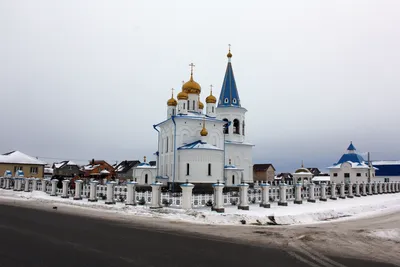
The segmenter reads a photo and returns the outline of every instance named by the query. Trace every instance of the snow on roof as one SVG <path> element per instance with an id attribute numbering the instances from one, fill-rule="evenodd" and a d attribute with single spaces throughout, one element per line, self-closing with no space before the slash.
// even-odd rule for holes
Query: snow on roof
<path id="1" fill-rule="evenodd" d="M 204 149 L 217 150 L 221 150 L 221 149 L 215 146 L 199 140 L 192 143 L 188 144 L 187 144 L 178 148 L 178 150 L 193 149 Z"/>
<path id="2" fill-rule="evenodd" d="M 312 178 L 312 181 L 330 181 L 330 176 L 314 176 L 316 177 Z"/>
<path id="3" fill-rule="evenodd" d="M 44 173 L 47 174 L 53 174 L 53 169 L 51 168 L 44 168 Z"/>
<path id="4" fill-rule="evenodd" d="M 67 161 L 69 162 L 65 165 L 78 165 L 76 163 L 72 161 Z"/>
<path id="5" fill-rule="evenodd" d="M 13 151 L 5 154 L 1 155 L 0 156 L 0 163 L 12 163 L 23 164 L 42 165 L 46 165 L 46 163 L 35 158 L 27 155 L 19 151 Z"/>
<path id="6" fill-rule="evenodd" d="M 400 160 L 392 160 L 390 161 L 372 161 L 372 165 L 400 165 Z"/>
<path id="7" fill-rule="evenodd" d="M 352 168 L 359 169 L 367 169 L 370 167 L 364 162 L 360 162 L 360 163 L 349 161 L 345 162 L 350 164 Z M 337 169 L 342 167 L 340 166 L 344 163 L 339 163 L 341 164 L 335 164 L 332 166 L 328 167 L 328 169 Z"/>
<path id="8" fill-rule="evenodd" d="M 104 174 L 110 174 L 110 172 L 109 171 L 104 169 L 105 170 L 103 170 L 99 173 Z"/>
<path id="9" fill-rule="evenodd" d="M 87 170 L 93 170 L 95 168 L 101 166 L 99 165 L 86 165 L 84 167 L 83 165 L 83 169 L 86 171 Z"/>

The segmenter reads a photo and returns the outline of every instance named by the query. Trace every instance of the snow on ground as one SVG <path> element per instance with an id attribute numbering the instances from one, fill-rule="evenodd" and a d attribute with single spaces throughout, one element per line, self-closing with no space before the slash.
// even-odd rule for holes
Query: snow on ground
<path id="1" fill-rule="evenodd" d="M 400 228 L 397 228 L 393 229 L 383 229 L 370 232 L 369 236 L 377 237 L 383 239 L 389 240 L 396 241 L 400 242 Z"/>
<path id="2" fill-rule="evenodd" d="M 65 205 L 104 210 L 121 214 L 136 216 L 142 216 L 155 218 L 159 218 L 196 223 L 209 224 L 230 225 L 241 224 L 241 220 L 245 220 L 247 224 L 265 224 L 270 223 L 272 218 L 277 224 L 293 225 L 298 224 L 320 223 L 333 220 L 355 218 L 374 215 L 384 212 L 400 211 L 400 193 L 369 196 L 350 199 L 329 200 L 325 202 L 310 203 L 304 202 L 300 205 L 296 205 L 291 202 L 289 202 L 287 207 L 277 206 L 277 203 L 271 203 L 271 209 L 260 208 L 257 204 L 250 204 L 250 211 L 238 210 L 237 206 L 225 206 L 225 213 L 217 213 L 210 210 L 210 207 L 196 208 L 192 210 L 184 210 L 179 208 L 167 207 L 160 209 L 152 210 L 147 206 L 127 206 L 123 203 L 118 202 L 114 205 L 106 205 L 102 199 L 97 202 L 90 202 L 86 199 L 81 200 L 65 199 L 58 196 L 54 197 L 40 191 L 28 192 L 17 192 L 8 190 L 0 189 L 0 198 L 16 199 L 61 205 Z M 376 231 L 375 235 L 384 234 Z"/>

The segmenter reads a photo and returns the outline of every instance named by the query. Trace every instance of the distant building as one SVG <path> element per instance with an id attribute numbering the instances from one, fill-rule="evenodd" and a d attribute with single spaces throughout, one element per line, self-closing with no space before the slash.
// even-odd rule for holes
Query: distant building
<path id="1" fill-rule="evenodd" d="M 375 181 L 388 182 L 396 181 L 400 181 L 400 161 L 395 161 L 391 160 L 393 161 L 372 161 L 372 165 L 376 168 L 375 173 Z"/>
<path id="2" fill-rule="evenodd" d="M 331 182 L 340 183 L 343 181 L 346 183 L 355 183 L 356 181 L 361 182 L 368 182 L 370 176 L 372 180 L 375 176 L 375 167 L 369 166 L 362 156 L 356 153 L 356 149 L 352 143 L 351 143 L 347 149 L 347 153 L 343 154 L 337 163 L 333 164 L 332 166 L 328 167 L 330 174 L 330 178 Z"/>
<path id="3" fill-rule="evenodd" d="M 150 186 L 150 184 L 155 182 L 156 178 L 157 170 L 155 166 L 151 166 L 147 161 L 146 163 L 146 158 L 145 156 L 143 162 L 139 164 L 133 168 L 133 173 L 132 177 L 134 182 L 135 180 L 138 184 L 138 186 Z M 168 180 L 166 179 L 162 179 L 162 177 L 158 177 L 158 182 L 162 182 L 166 185 Z"/>
<path id="4" fill-rule="evenodd" d="M 116 173 L 113 166 L 103 160 L 96 160 L 92 159 L 89 164 L 82 167 L 81 169 L 83 172 L 83 177 L 86 178 L 93 178 L 97 180 L 107 179 L 108 180 L 114 179 L 116 177 Z"/>
<path id="5" fill-rule="evenodd" d="M 42 178 L 44 177 L 44 167 L 46 163 L 35 158 L 27 155 L 19 151 L 13 151 L 0 155 L 0 175 L 4 174 L 6 171 L 10 171 L 12 176 L 16 176 L 18 171 L 22 171 L 25 177 L 29 177 Z"/>
<path id="6" fill-rule="evenodd" d="M 308 184 L 312 180 L 313 174 L 308 168 L 304 168 L 303 163 L 301 167 L 302 168 L 297 169 L 292 175 L 293 175 L 293 182 L 298 183 L 304 184 Z"/>
<path id="7" fill-rule="evenodd" d="M 266 182 L 266 181 L 270 182 L 274 180 L 275 175 L 275 171 L 276 171 L 273 165 L 271 164 L 254 164 L 253 167 L 253 177 L 254 181 L 261 181 Z"/>
<path id="8" fill-rule="evenodd" d="M 141 162 L 138 160 L 123 160 L 125 161 L 121 161 L 118 165 L 115 166 L 115 170 L 117 179 L 132 179 L 133 175 L 133 168 L 137 166 Z"/>
<path id="9" fill-rule="evenodd" d="M 53 176 L 53 168 L 50 167 L 50 165 L 46 165 L 44 169 L 44 178 L 47 179 L 51 179 Z"/>
<path id="10" fill-rule="evenodd" d="M 293 181 L 293 175 L 290 173 L 279 173 L 278 175 L 274 177 L 274 181 L 279 182 L 292 183 Z"/>
<path id="11" fill-rule="evenodd" d="M 77 164 L 72 161 L 70 161 L 66 160 L 68 161 L 64 161 L 57 163 L 53 163 L 53 167 L 52 165 L 53 171 L 53 176 L 64 177 L 64 178 L 71 177 L 71 178 L 76 176 L 80 174 L 80 168 Z"/>
<path id="12" fill-rule="evenodd" d="M 307 168 L 312 174 L 314 176 L 320 176 L 321 172 L 318 168 Z"/>

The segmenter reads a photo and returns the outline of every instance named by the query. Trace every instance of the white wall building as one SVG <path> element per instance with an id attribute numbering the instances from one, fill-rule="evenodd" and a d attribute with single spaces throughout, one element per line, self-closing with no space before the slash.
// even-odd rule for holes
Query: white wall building
<path id="1" fill-rule="evenodd" d="M 374 181 L 389 182 L 400 181 L 400 161 L 392 160 L 389 161 L 387 160 L 383 161 L 372 161 L 372 165 L 376 168 L 376 174 L 374 180 Z"/>
<path id="2" fill-rule="evenodd" d="M 375 174 L 375 168 L 371 166 L 364 160 L 362 156 L 356 153 L 356 149 L 351 142 L 347 149 L 347 153 L 343 154 L 339 161 L 332 166 L 328 167 L 330 175 L 331 182 L 340 183 L 343 181 L 346 183 L 365 182 L 373 181 Z"/>
<path id="3" fill-rule="evenodd" d="M 229 185 L 240 183 L 242 179 L 247 182 L 253 182 L 252 144 L 246 142 L 245 133 L 245 114 L 247 110 L 241 106 L 232 67 L 231 60 L 232 55 L 229 50 L 228 56 L 228 63 L 218 103 L 216 98 L 212 93 L 212 87 L 210 94 L 206 99 L 206 106 L 205 113 L 203 113 L 204 105 L 200 100 L 201 87 L 193 78 L 193 63 L 189 82 L 183 83 L 182 90 L 177 96 L 177 101 L 173 96 L 167 102 L 167 116 L 166 120 L 153 126 L 158 133 L 157 170 L 157 178 L 167 179 L 170 187 L 188 181 L 197 185 L 211 185 L 219 180 Z"/>
<path id="4" fill-rule="evenodd" d="M 144 161 L 133 168 L 133 172 L 132 177 L 133 175 L 133 181 L 137 181 L 138 185 L 150 186 L 156 179 L 156 168 L 155 166 L 151 166 L 147 161 L 146 163 L 146 157 L 144 157 Z"/>

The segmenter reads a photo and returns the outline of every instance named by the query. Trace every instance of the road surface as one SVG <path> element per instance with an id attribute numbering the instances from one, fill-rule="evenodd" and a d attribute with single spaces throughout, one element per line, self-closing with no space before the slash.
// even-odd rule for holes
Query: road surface
<path id="1" fill-rule="evenodd" d="M 313 254 L 308 251 L 292 251 L 288 248 L 284 250 L 266 246 L 237 243 L 220 238 L 203 236 L 199 234 L 193 235 L 175 230 L 167 231 L 126 222 L 105 220 L 97 218 L 73 215 L 60 212 L 60 208 L 44 210 L 26 208 L 0 203 L 0 266 L 4 267 L 33 266 L 31 267 L 55 266 L 59 267 L 66 266 L 114 266 L 118 267 L 131 266 L 185 266 L 254 266 L 317 266 L 332 267 L 355 266 L 373 267 L 382 266 L 396 266 L 388 264 L 345 258 L 329 257 L 319 254 Z"/>

